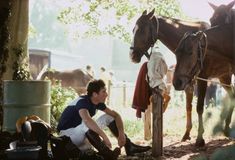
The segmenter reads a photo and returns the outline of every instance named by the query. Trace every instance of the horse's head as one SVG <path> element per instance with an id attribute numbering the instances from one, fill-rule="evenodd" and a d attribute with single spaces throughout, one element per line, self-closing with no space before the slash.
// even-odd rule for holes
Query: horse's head
<path id="1" fill-rule="evenodd" d="M 233 9 L 231 8 L 234 6 L 235 2 L 235 0 L 234 0 L 227 5 L 223 5 L 223 4 L 219 6 L 217 6 L 213 4 L 208 2 L 211 7 L 212 7 L 214 11 L 213 15 L 210 19 L 211 26 L 213 26 L 225 24 L 231 23 L 233 21 L 232 16 L 233 13 L 232 12 Z"/>
<path id="2" fill-rule="evenodd" d="M 154 17 L 154 9 L 149 13 L 147 15 L 147 11 L 145 10 L 140 17 L 136 22 L 136 24 L 133 30 L 134 37 L 130 48 L 130 57 L 134 63 L 139 63 L 142 57 L 148 50 L 151 46 L 153 46 L 157 39 L 158 29 L 158 23 L 156 17 Z"/>
<path id="3" fill-rule="evenodd" d="M 191 83 L 193 79 L 200 71 L 203 67 L 203 63 L 205 55 L 207 44 L 206 36 L 204 32 L 200 31 L 195 34 L 190 33 L 186 33 L 180 42 L 175 52 L 177 62 L 173 79 L 173 84 L 176 90 L 182 90 L 187 88 Z"/>

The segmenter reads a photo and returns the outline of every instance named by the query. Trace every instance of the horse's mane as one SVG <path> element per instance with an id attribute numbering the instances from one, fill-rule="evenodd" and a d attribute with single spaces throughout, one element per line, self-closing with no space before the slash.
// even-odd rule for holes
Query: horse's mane
<path id="1" fill-rule="evenodd" d="M 155 18 L 161 18 L 166 21 L 166 22 L 171 24 L 175 24 L 179 25 L 180 24 L 184 26 L 200 27 L 200 29 L 203 25 L 204 26 L 209 28 L 210 25 L 206 22 L 202 21 L 195 21 L 183 20 L 169 17 L 163 16 L 159 16 Z"/>
<path id="2" fill-rule="evenodd" d="M 190 36 L 190 34 L 195 34 L 193 32 L 189 32 L 189 31 L 185 33 L 184 36 L 183 36 L 178 44 L 177 49 L 176 47 L 175 51 L 182 49 L 184 46 L 185 40 L 188 39 L 186 38 Z M 219 25 L 211 27 L 204 31 L 204 33 L 209 31 L 210 33 L 210 31 L 219 30 L 223 29 L 223 27 L 231 25 L 232 24 L 222 24 L 224 25 Z M 212 48 L 211 48 L 212 50 L 214 49 Z"/>

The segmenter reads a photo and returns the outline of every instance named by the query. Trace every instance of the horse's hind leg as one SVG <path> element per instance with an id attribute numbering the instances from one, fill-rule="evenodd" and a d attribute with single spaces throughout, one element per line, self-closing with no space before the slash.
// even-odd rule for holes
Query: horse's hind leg
<path id="1" fill-rule="evenodd" d="M 214 128 L 213 133 L 215 134 L 222 131 L 223 129 L 224 135 L 228 137 L 230 134 L 230 124 L 232 116 L 232 115 L 234 108 L 234 104 L 231 103 L 231 100 L 227 99 L 231 97 L 226 97 L 225 103 L 223 104 L 222 109 L 220 115 L 220 119 L 219 121 Z M 223 127 L 224 121 L 225 123 L 224 129 Z"/>
<path id="2" fill-rule="evenodd" d="M 227 136 L 227 138 L 230 134 L 230 127 L 229 126 L 231 121 L 232 115 L 234 108 L 234 104 L 230 104 L 231 106 L 230 105 L 228 111 L 227 116 L 225 121 L 225 125 L 224 132 L 225 136 Z"/>
<path id="3" fill-rule="evenodd" d="M 221 116 L 222 120 L 226 119 L 225 120 L 225 125 L 224 132 L 225 136 L 229 136 L 230 131 L 230 127 L 229 126 L 231 121 L 232 115 L 234 108 L 234 104 L 230 103 L 232 102 L 231 100 L 229 104 L 226 104 L 230 106 L 224 106 L 222 111 Z M 231 82 L 231 75 L 227 75 L 225 76 L 221 78 L 220 77 L 220 82 L 224 83 L 225 84 L 230 84 Z M 234 97 L 234 96 L 230 87 L 223 86 L 225 90 L 226 90 L 229 95 L 229 98 L 233 99 Z"/>
<path id="4" fill-rule="evenodd" d="M 186 99 L 186 109 L 187 113 L 186 114 L 187 120 L 186 127 L 186 131 L 181 141 L 191 140 L 189 139 L 191 139 L 190 134 L 190 132 L 192 128 L 192 115 L 191 117 L 192 111 L 192 104 L 193 94 L 193 90 L 191 89 L 187 89 L 186 91 L 185 89 Z"/>

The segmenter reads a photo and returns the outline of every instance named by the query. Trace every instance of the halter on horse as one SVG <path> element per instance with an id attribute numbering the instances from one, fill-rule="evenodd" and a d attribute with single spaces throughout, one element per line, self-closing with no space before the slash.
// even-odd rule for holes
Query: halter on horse
<path id="1" fill-rule="evenodd" d="M 149 45 L 146 45 L 148 46 L 141 48 L 133 46 L 135 45 L 134 41 L 133 39 L 132 46 L 131 45 L 130 50 L 133 50 L 133 52 L 135 52 L 139 54 L 141 54 L 141 52 L 145 55 L 147 59 L 149 59 L 151 54 L 152 54 L 152 50 L 154 46 L 155 42 L 156 44 L 158 34 L 159 26 L 159 22 L 157 18 L 154 18 L 153 20 L 154 13 L 155 9 L 152 10 L 154 11 L 151 11 L 147 16 L 147 11 L 145 10 L 142 15 L 142 16 L 146 16 L 146 18 L 153 21 L 154 22 L 149 25 L 151 25 L 150 30 L 150 34 Z M 139 29 L 139 25 L 138 27 L 137 23 L 133 30 L 134 37 L 135 37 L 137 33 L 138 35 L 137 30 Z M 148 50 L 151 46 L 151 51 L 149 55 Z M 135 62 L 134 60 L 133 62 Z M 130 54 L 131 56 L 131 53 Z"/>

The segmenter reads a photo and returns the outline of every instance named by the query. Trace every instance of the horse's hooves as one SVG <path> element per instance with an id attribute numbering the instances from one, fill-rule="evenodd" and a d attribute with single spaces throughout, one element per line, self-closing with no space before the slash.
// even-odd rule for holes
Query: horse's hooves
<path id="1" fill-rule="evenodd" d="M 191 140 L 191 137 L 188 135 L 184 135 L 182 139 L 181 138 L 181 142 L 184 142 L 188 140 Z"/>
<path id="2" fill-rule="evenodd" d="M 197 139 L 195 145 L 197 147 L 204 147 L 205 146 L 205 142 L 204 139 Z"/>

